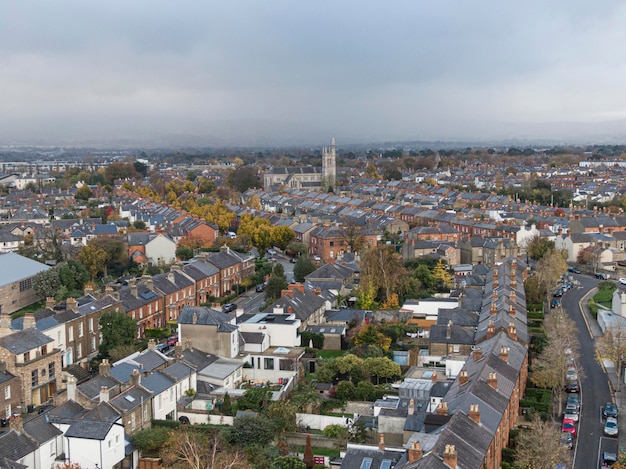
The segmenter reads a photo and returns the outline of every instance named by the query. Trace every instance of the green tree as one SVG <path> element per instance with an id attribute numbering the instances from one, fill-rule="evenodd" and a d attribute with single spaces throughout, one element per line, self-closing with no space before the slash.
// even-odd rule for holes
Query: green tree
<path id="1" fill-rule="evenodd" d="M 250 410 L 258 412 L 267 408 L 272 394 L 270 388 L 266 386 L 260 387 L 251 387 L 246 390 L 243 395 L 238 401 L 238 409 L 243 410 Z"/>
<path id="2" fill-rule="evenodd" d="M 82 248 L 78 255 L 78 260 L 89 274 L 92 282 L 96 277 L 105 267 L 105 262 L 107 258 L 107 253 L 102 249 L 97 248 L 91 245 L 87 245 L 82 247 Z"/>
<path id="3" fill-rule="evenodd" d="M 198 192 L 201 194 L 208 194 L 213 193 L 216 189 L 217 188 L 216 184 L 213 180 L 206 178 L 200 178 L 198 182 Z"/>
<path id="4" fill-rule="evenodd" d="M 228 392 L 226 392 L 224 396 L 224 398 L 222 408 L 222 413 L 227 416 L 230 416 L 232 413 L 232 405 L 230 396 Z"/>
<path id="5" fill-rule="evenodd" d="M 225 435 L 227 439 L 231 444 L 235 444 L 239 446 L 246 447 L 257 444 L 262 445 L 268 445 L 274 438 L 276 433 L 276 429 L 272 421 L 260 413 L 256 416 L 245 416 L 236 418 L 233 425 Z"/>
<path id="6" fill-rule="evenodd" d="M 428 266 L 424 264 L 420 264 L 415 270 L 413 275 L 420 281 L 424 288 L 429 289 L 433 288 L 435 283 L 435 279 L 432 272 L 428 267 Z"/>
<path id="7" fill-rule="evenodd" d="M 308 467 L 303 461 L 296 456 L 278 456 L 274 461 L 272 465 L 272 469 L 307 469 Z"/>
<path id="8" fill-rule="evenodd" d="M 114 162 L 116 163 L 111 163 L 106 166 L 104 172 L 104 176 L 107 183 L 114 185 L 114 181 L 117 179 L 128 179 L 133 178 L 137 176 L 137 172 L 135 168 L 134 164 L 130 164 L 118 162 Z"/>
<path id="9" fill-rule="evenodd" d="M 181 246 L 176 249 L 175 254 L 177 258 L 184 261 L 193 258 L 194 254 L 194 250 L 192 248 Z"/>
<path id="10" fill-rule="evenodd" d="M 261 188 L 261 181 L 257 174 L 257 168 L 248 166 L 246 166 L 230 171 L 227 177 L 227 183 L 230 187 L 239 192 L 242 193 L 251 188 Z"/>
<path id="11" fill-rule="evenodd" d="M 374 385 L 370 382 L 365 380 L 358 383 L 355 390 L 355 396 L 357 400 L 366 401 L 374 400 L 376 396 L 376 389 Z"/>
<path id="12" fill-rule="evenodd" d="M 58 268 L 50 268 L 50 269 L 42 271 L 36 274 L 33 279 L 33 289 L 38 296 L 45 297 L 54 297 L 61 286 L 61 281 Z"/>
<path id="13" fill-rule="evenodd" d="M 355 399 L 356 395 L 356 386 L 350 381 L 340 381 L 337 385 L 335 391 L 337 398 L 346 401 Z"/>
<path id="14" fill-rule="evenodd" d="M 133 167 L 138 175 L 141 175 L 142 177 L 146 177 L 148 173 L 148 166 L 143 163 L 138 161 L 134 161 L 133 163 Z"/>
<path id="15" fill-rule="evenodd" d="M 157 456 L 160 450 L 170 437 L 170 428 L 164 427 L 152 427 L 152 428 L 140 430 L 131 436 L 132 441 L 135 447 L 142 451 L 146 456 Z"/>
<path id="16" fill-rule="evenodd" d="M 273 270 L 272 275 L 268 281 L 265 289 L 265 293 L 266 303 L 271 303 L 275 301 L 280 297 L 282 290 L 287 289 L 288 285 L 284 272 L 283 264 L 277 263 Z"/>
<path id="17" fill-rule="evenodd" d="M 102 250 L 107 254 L 103 263 L 104 271 L 104 275 L 108 275 L 108 270 L 110 269 L 120 274 L 124 272 L 128 265 L 128 252 L 124 243 L 119 237 L 96 237 L 89 241 L 88 245 L 97 249 Z"/>
<path id="18" fill-rule="evenodd" d="M 353 341 L 356 346 L 359 346 L 365 344 L 375 345 L 381 348 L 384 352 L 388 351 L 391 345 L 391 338 L 382 333 L 377 327 L 371 324 L 365 326 L 354 336 Z"/>
<path id="19" fill-rule="evenodd" d="M 79 200 L 87 200 L 93 196 L 93 192 L 92 191 L 89 187 L 88 185 L 84 184 L 76 191 L 75 198 Z"/>
<path id="20" fill-rule="evenodd" d="M 85 284 L 89 279 L 89 274 L 82 265 L 73 260 L 69 260 L 69 261 L 62 263 L 58 266 L 61 283 L 64 286 L 70 291 L 77 290 L 82 290 Z"/>
<path id="21" fill-rule="evenodd" d="M 546 238 L 542 238 L 537 236 L 528 241 L 527 246 L 526 246 L 528 254 L 533 260 L 538 260 L 542 258 L 548 251 L 553 250 L 555 246 L 554 241 L 551 241 Z"/>
<path id="22" fill-rule="evenodd" d="M 197 179 L 197 174 L 193 171 L 188 171 L 186 174 L 186 180 L 193 182 L 194 181 Z"/>
<path id="23" fill-rule="evenodd" d="M 296 414 L 298 410 L 296 405 L 289 401 L 275 401 L 270 404 L 267 411 L 267 415 L 273 422 L 279 433 L 296 431 L 297 425 Z"/>
<path id="24" fill-rule="evenodd" d="M 315 271 L 317 267 L 315 265 L 311 259 L 307 254 L 305 254 L 298 257 L 293 269 L 294 279 L 296 282 L 303 283 L 305 279 L 305 276 Z"/>
<path id="25" fill-rule="evenodd" d="M 362 258 L 361 279 L 361 289 L 364 288 L 372 294 L 376 300 L 388 302 L 393 295 L 399 293 L 403 290 L 405 282 L 406 270 L 403 265 L 401 256 L 395 252 L 393 246 L 379 245 L 365 251 Z"/>
<path id="26" fill-rule="evenodd" d="M 137 221 L 133 222 L 133 227 L 138 230 L 144 230 L 146 229 L 146 225 L 144 221 L 140 220 L 135 220 Z"/>
<path id="27" fill-rule="evenodd" d="M 101 327 L 101 333 L 102 339 L 99 348 L 99 354 L 100 358 L 109 358 L 111 350 L 117 347 L 127 345 L 133 346 L 136 342 L 136 338 L 137 330 L 136 321 L 124 313 L 118 312 L 108 312 L 101 315 L 99 319 L 99 323 Z"/>
<path id="28" fill-rule="evenodd" d="M 386 357 L 379 357 L 377 358 L 368 358 L 364 360 L 364 365 L 371 375 L 376 377 L 376 384 L 379 384 L 380 378 L 384 378 L 386 381 L 391 378 L 397 377 L 401 375 L 401 370 L 399 365 Z"/>

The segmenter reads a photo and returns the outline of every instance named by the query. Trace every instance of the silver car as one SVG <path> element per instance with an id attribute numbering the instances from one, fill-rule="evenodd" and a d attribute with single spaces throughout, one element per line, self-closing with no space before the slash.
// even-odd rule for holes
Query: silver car
<path id="1" fill-rule="evenodd" d="M 606 420 L 604 428 L 604 435 L 608 436 L 617 437 L 618 435 L 618 423 L 616 418 L 612 417 L 608 417 Z"/>

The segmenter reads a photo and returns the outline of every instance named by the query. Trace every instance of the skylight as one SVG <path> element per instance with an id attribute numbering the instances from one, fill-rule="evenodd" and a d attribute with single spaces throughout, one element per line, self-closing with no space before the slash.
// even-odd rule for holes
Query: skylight
<path id="1" fill-rule="evenodd" d="M 130 395 L 126 395 L 125 397 L 124 395 L 124 399 L 128 401 L 129 402 L 135 402 L 136 399 L 132 396 Z"/>

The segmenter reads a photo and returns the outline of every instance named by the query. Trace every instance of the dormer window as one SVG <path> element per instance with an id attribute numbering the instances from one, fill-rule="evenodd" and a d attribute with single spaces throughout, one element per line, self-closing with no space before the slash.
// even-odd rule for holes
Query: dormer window
<path id="1" fill-rule="evenodd" d="M 43 345 L 41 348 L 41 354 L 42 356 L 47 354 L 47 345 Z"/>

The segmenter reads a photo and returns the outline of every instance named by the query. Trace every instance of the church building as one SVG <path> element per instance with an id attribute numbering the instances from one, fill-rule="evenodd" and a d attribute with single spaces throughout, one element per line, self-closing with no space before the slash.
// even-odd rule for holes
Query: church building
<path id="1" fill-rule="evenodd" d="M 330 147 L 322 147 L 322 168 L 309 166 L 303 167 L 272 167 L 264 174 L 264 189 L 269 190 L 274 189 L 280 186 L 285 186 L 290 188 L 327 191 L 335 188 L 336 180 L 336 149 L 334 137 L 332 138 Z"/>

